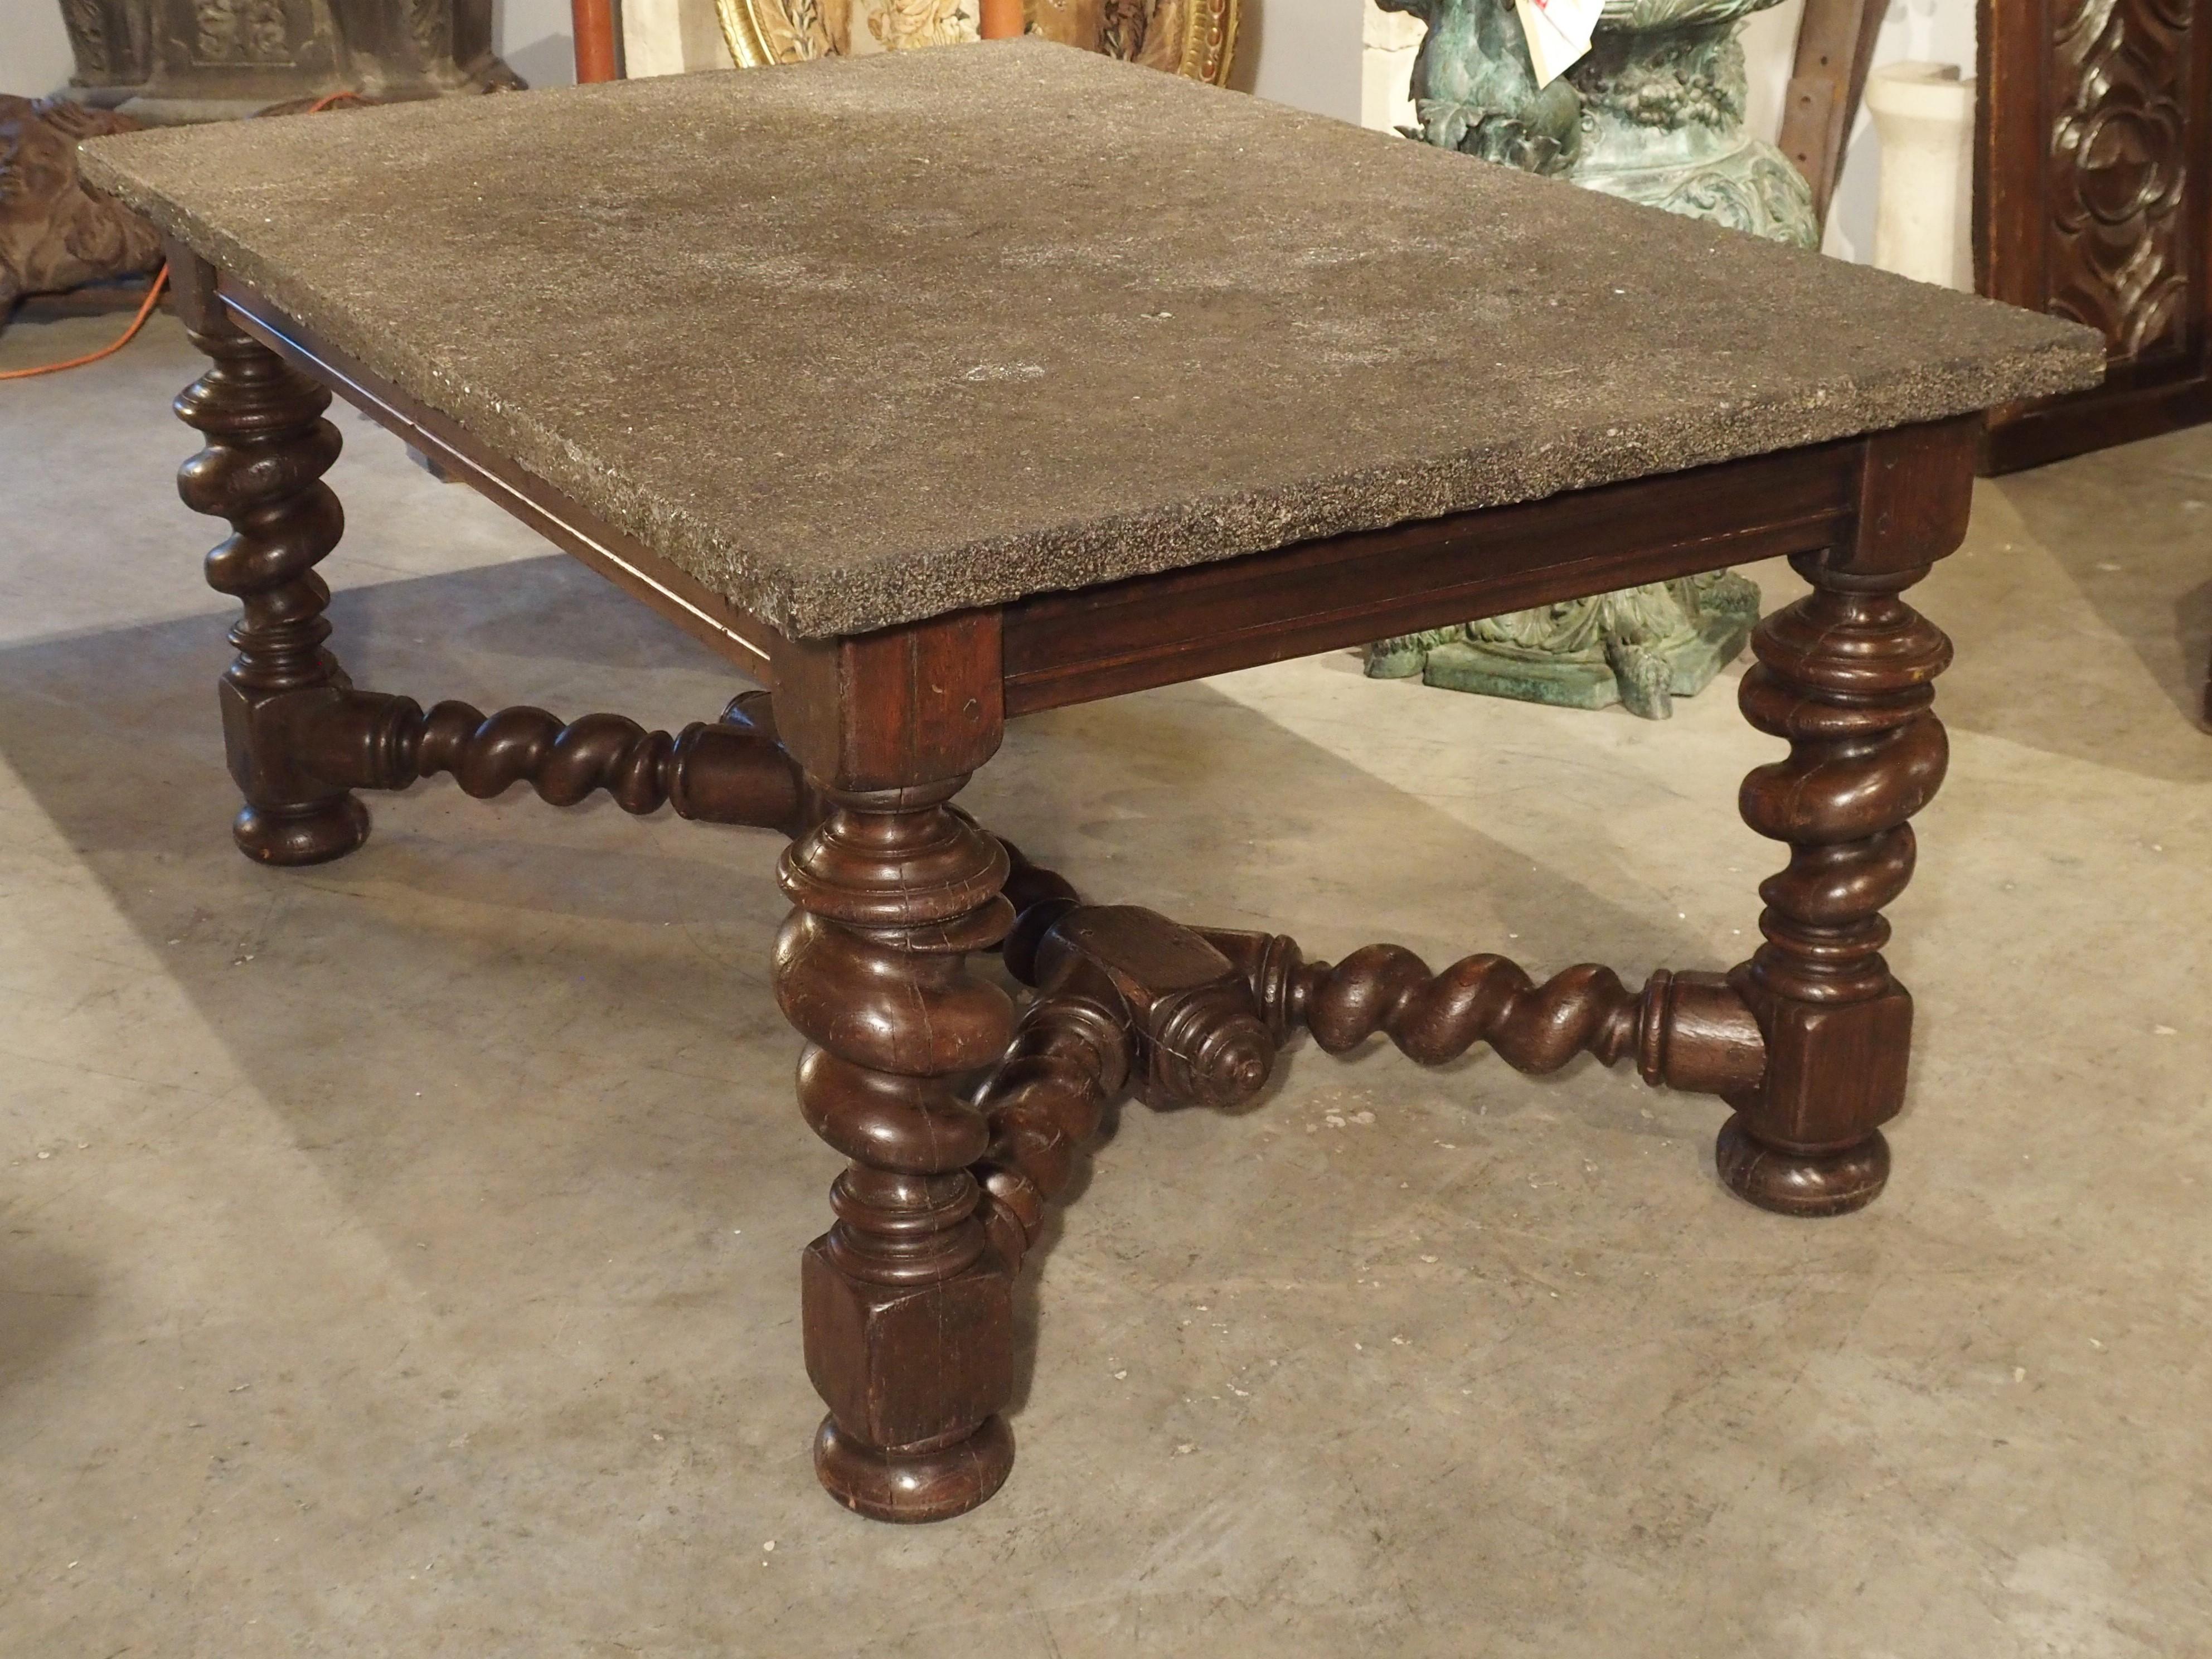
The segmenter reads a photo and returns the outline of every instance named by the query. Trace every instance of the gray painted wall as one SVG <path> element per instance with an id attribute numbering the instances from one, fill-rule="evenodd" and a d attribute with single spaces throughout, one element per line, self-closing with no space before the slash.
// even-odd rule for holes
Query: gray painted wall
<path id="1" fill-rule="evenodd" d="M 1264 98 L 1357 123 L 1360 117 L 1361 64 L 1364 0 L 1243 0 L 1237 63 L 1231 85 Z"/>
<path id="2" fill-rule="evenodd" d="M 0 93 L 27 96 L 41 96 L 64 84 L 74 68 L 57 0 L 0 0 Z"/>

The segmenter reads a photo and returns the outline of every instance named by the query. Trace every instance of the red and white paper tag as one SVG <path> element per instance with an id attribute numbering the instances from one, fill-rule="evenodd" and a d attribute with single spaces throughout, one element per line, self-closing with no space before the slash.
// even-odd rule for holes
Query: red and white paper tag
<path id="1" fill-rule="evenodd" d="M 1526 36 L 1539 88 L 1546 87 L 1589 52 L 1594 31 L 1605 0 L 1515 0 L 1516 11 Z"/>

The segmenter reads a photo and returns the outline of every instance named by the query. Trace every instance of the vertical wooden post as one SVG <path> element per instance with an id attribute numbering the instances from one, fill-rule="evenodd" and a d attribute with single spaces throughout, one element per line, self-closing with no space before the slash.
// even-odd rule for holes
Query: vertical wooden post
<path id="1" fill-rule="evenodd" d="M 1806 178 L 1812 193 L 1815 223 L 1823 229 L 1869 71 L 1872 53 L 1887 0 L 1808 0 L 1801 20 L 1779 134 L 1779 146 Z"/>
<path id="2" fill-rule="evenodd" d="M 1950 641 L 1898 596 L 1963 538 L 1970 499 L 1976 424 L 1962 422 L 1884 434 L 1867 440 L 1857 523 L 1851 543 L 1792 561 L 1816 591 L 1759 623 L 1739 699 L 1753 726 L 1790 742 L 1789 757 L 1751 772 L 1739 797 L 1745 822 L 1792 849 L 1788 867 L 1761 884 L 1763 946 L 1729 976 L 1765 1035 L 1765 1073 L 1757 1089 L 1724 1096 L 1737 1110 L 1721 1132 L 1717 1157 L 1721 1177 L 1741 1196 L 1767 1209 L 1805 1217 L 1839 1213 L 1868 1205 L 1885 1186 L 1891 1160 L 1880 1128 L 1903 1104 L 1912 1023 L 1912 1001 L 1881 954 L 1891 931 L 1880 909 L 1903 892 L 1914 869 L 1915 838 L 1908 820 L 1934 797 L 1947 769 L 1946 734 L 1931 711 L 1933 680 L 1951 661 Z"/>
<path id="3" fill-rule="evenodd" d="M 368 812 L 349 792 L 332 789 L 298 765 L 275 715 L 290 694 L 344 686 L 346 678 L 326 649 L 328 589 L 313 568 L 339 541 L 343 522 L 340 503 L 321 477 L 340 453 L 340 434 L 323 416 L 331 395 L 240 330 L 216 298 L 215 269 L 179 244 L 171 244 L 170 268 L 179 313 L 195 344 L 212 360 L 210 368 L 174 400 L 178 416 L 205 435 L 207 446 L 179 472 L 179 494 L 193 510 L 228 520 L 234 532 L 206 556 L 209 585 L 242 601 L 243 615 L 228 635 L 238 653 L 220 682 L 219 692 L 228 765 L 246 801 L 234 823 L 234 837 L 246 854 L 263 863 L 292 866 L 324 862 L 357 849 L 368 835 Z"/>
<path id="4" fill-rule="evenodd" d="M 816 1440 L 817 1475 L 840 1503 L 878 1520 L 929 1521 L 959 1513 L 988 1499 L 1010 1472 L 1014 1449 L 1000 1413 L 1012 1390 L 1011 1267 L 975 1215 L 981 1193 L 969 1169 L 988 1150 L 988 1127 L 953 1081 L 999 1059 L 1012 1036 L 1013 1007 L 1001 989 L 967 971 L 966 954 L 996 945 L 1012 922 L 1004 848 L 948 805 L 969 774 L 996 749 L 1001 730 L 997 617 L 947 618 L 860 640 L 799 647 L 780 665 L 776 715 L 786 742 L 829 805 L 825 818 L 784 854 L 780 879 L 796 907 L 778 937 L 774 975 L 780 1006 L 808 1042 L 799 1066 L 799 1103 L 809 1125 L 850 1162 L 830 1189 L 836 1223 L 802 1257 L 803 1328 L 808 1374 L 830 1409 Z"/>

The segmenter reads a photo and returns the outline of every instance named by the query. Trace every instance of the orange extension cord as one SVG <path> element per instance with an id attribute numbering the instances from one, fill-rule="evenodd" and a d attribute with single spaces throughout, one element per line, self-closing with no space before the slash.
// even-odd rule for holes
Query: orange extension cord
<path id="1" fill-rule="evenodd" d="M 0 371 L 0 380 L 21 380 L 57 373 L 98 362 L 120 350 L 139 333 L 153 309 L 167 282 L 169 270 L 166 261 L 159 269 L 136 315 L 120 337 L 103 349 L 69 360 L 17 370 Z M 361 94 L 343 90 L 317 100 L 304 113 L 314 113 L 343 102 L 365 102 Z"/>
<path id="2" fill-rule="evenodd" d="M 19 380 L 60 372 L 100 361 L 118 351 L 137 335 L 152 311 L 167 281 L 168 269 L 166 262 L 159 270 L 137 312 L 125 332 L 107 346 L 73 359 L 21 369 L 0 371 L 0 380 Z"/>

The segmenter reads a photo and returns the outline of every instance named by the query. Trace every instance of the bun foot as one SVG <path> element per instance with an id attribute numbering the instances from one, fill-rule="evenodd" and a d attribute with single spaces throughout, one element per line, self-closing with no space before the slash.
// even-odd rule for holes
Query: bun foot
<path id="1" fill-rule="evenodd" d="M 1866 1139 L 1838 1152 L 1809 1155 L 1772 1147 L 1756 1139 L 1744 1126 L 1741 1114 L 1735 1114 L 1720 1130 L 1716 1148 L 1718 1172 L 1724 1183 L 1738 1195 L 1761 1208 L 1785 1215 L 1811 1218 L 1841 1214 L 1863 1208 L 1882 1192 L 1890 1171 L 1890 1152 L 1880 1131 L 1870 1131 Z"/>
<path id="2" fill-rule="evenodd" d="M 332 860 L 358 849 L 366 841 L 369 829 L 369 813 L 358 799 L 349 793 L 299 807 L 243 807 L 234 821 L 232 832 L 238 846 L 254 862 L 284 866 L 308 866 Z"/>
<path id="3" fill-rule="evenodd" d="M 993 1414 L 965 1439 L 934 1450 L 910 1453 L 887 1452 L 863 1445 L 839 1431 L 833 1419 L 825 1418 L 815 1441 L 815 1468 L 823 1486 L 844 1506 L 868 1518 L 895 1522 L 927 1522 L 949 1518 L 979 1506 L 998 1491 L 1011 1470 L 1015 1449 L 1011 1431 L 1002 1416 Z"/>

